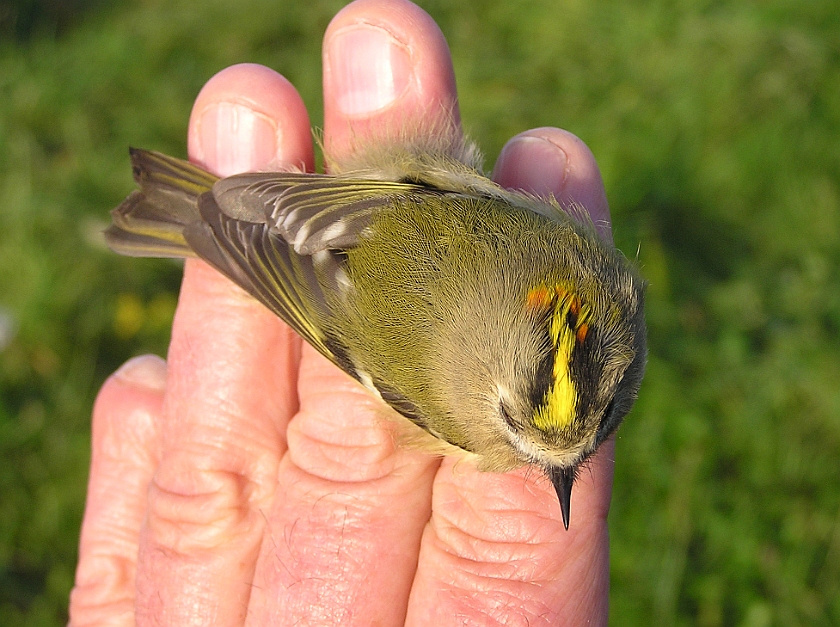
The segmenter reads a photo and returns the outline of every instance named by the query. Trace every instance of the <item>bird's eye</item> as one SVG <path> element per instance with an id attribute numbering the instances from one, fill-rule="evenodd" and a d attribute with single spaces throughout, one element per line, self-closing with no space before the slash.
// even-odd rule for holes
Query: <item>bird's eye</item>
<path id="1" fill-rule="evenodd" d="M 503 419 L 508 426 L 513 430 L 517 430 L 517 426 L 508 408 L 504 403 L 500 403 L 500 414 Z"/>
<path id="2" fill-rule="evenodd" d="M 608 404 L 601 419 L 597 436 L 598 440 L 601 441 L 607 437 L 617 426 L 614 420 L 614 414 L 616 410 L 616 400 L 614 396 Z"/>
<path id="3" fill-rule="evenodd" d="M 615 409 L 615 397 L 613 397 L 608 404 L 604 413 L 603 421 L 609 421 L 612 417 L 614 413 Z"/>

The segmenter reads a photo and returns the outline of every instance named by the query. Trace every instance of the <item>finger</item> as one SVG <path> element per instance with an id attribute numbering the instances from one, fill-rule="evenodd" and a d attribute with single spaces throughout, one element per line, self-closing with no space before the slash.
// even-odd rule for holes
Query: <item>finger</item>
<path id="1" fill-rule="evenodd" d="M 572 522 L 568 533 L 563 526 L 559 505 L 552 484 L 535 468 L 505 474 L 481 473 L 473 465 L 448 459 L 442 464 L 435 481 L 432 518 L 423 538 L 417 574 L 410 599 L 407 625 L 445 624 L 455 615 L 472 624 L 605 624 L 607 615 L 608 575 L 608 531 L 606 523 L 612 485 L 613 445 L 611 439 L 599 450 L 575 484 L 572 499 Z M 504 186 L 544 195 L 553 194 L 561 203 L 578 202 L 589 208 L 597 224 L 609 216 L 600 176 L 591 153 L 580 140 L 563 130 L 546 128 L 529 131 L 512 139 L 502 150 L 493 177 Z"/>
<path id="2" fill-rule="evenodd" d="M 225 176 L 248 171 L 286 169 L 291 166 L 307 171 L 313 171 L 314 159 L 310 124 L 304 103 L 291 83 L 281 75 L 266 67 L 254 64 L 240 64 L 221 71 L 210 80 L 198 96 L 191 115 L 188 139 L 191 160 L 208 168 L 218 175 Z"/>
<path id="3" fill-rule="evenodd" d="M 307 622 L 346 624 L 402 625 L 422 530 L 429 516 L 432 479 L 437 463 L 432 457 L 397 447 L 387 424 L 377 415 L 382 406 L 368 392 L 309 348 L 304 346 L 299 383 L 301 410 L 288 427 L 289 452 L 280 469 L 280 488 L 270 520 L 273 535 L 257 568 L 264 578 L 259 580 L 248 621 L 253 625 Z M 435 23 L 413 4 L 400 1 L 351 3 L 334 18 L 325 35 L 325 139 L 333 156 L 351 148 L 353 140 L 404 121 L 405 114 L 419 121 L 430 109 L 451 117 L 455 94 L 446 44 Z M 400 85 L 406 79 L 410 85 L 395 89 L 391 102 L 377 90 L 384 84 Z M 393 75 L 407 72 L 411 77 Z"/>
<path id="4" fill-rule="evenodd" d="M 326 31 L 323 48 L 325 141 L 326 151 L 331 158 L 340 160 L 372 139 L 407 133 L 422 135 L 434 132 L 461 133 L 453 66 L 445 38 L 429 15 L 408 0 L 359 0 L 345 7 L 333 20 Z"/>
<path id="5" fill-rule="evenodd" d="M 279 319 L 201 261 L 187 262 L 169 350 L 169 369 L 161 432 L 161 460 L 150 489 L 148 515 L 141 537 L 138 569 L 137 624 L 242 624 L 264 527 L 263 511 L 269 507 L 276 484 L 277 467 L 283 451 L 285 424 L 298 407 L 294 387 L 300 342 Z M 223 174 L 283 164 L 312 166 L 308 117 L 298 94 L 283 77 L 261 66 L 241 65 L 224 70 L 209 81 L 197 99 L 190 122 L 189 141 L 191 155 L 213 171 Z"/>
<path id="6" fill-rule="evenodd" d="M 607 625 L 609 578 L 608 528 L 606 523 L 613 472 L 612 440 L 604 444 L 575 482 L 570 530 L 564 530 L 557 500 L 550 483 L 536 469 L 528 468 L 512 473 L 484 473 L 449 458 L 441 465 L 434 487 L 433 516 L 423 538 L 415 582 L 411 594 L 406 625 L 452 625 L 452 617 L 459 617 L 457 624 Z"/>
<path id="7" fill-rule="evenodd" d="M 588 147 L 578 138 L 569 132 L 557 128 L 545 127 L 526 131 L 512 138 L 502 149 L 494 169 L 493 179 L 504 187 L 526 190 L 539 195 L 553 195 L 563 207 L 581 206 L 588 212 L 597 229 L 607 241 L 612 241 L 609 209 L 602 179 L 594 157 Z"/>
<path id="8" fill-rule="evenodd" d="M 327 364 L 306 345 L 301 365 L 301 410 L 288 427 L 289 450 L 280 467 L 275 507 L 269 515 L 270 532 L 260 559 L 247 624 L 398 625 L 402 625 L 408 592 L 414 571 L 421 533 L 430 509 L 431 483 L 437 463 L 433 458 L 401 450 L 376 413 L 383 411 L 379 401 L 346 375 Z"/>
<path id="9" fill-rule="evenodd" d="M 75 585 L 70 596 L 70 626 L 77 627 L 91 625 L 134 626 L 135 577 L 139 534 L 145 510 L 147 490 L 157 461 L 157 424 L 161 411 L 166 372 L 165 361 L 153 356 L 142 356 L 129 361 L 105 382 L 98 396 L 93 412 L 91 469 L 85 514 L 83 521 Z"/>

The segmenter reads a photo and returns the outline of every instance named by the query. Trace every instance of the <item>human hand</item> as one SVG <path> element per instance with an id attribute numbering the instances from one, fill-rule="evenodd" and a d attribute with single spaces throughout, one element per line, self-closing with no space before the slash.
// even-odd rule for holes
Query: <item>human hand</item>
<path id="1" fill-rule="evenodd" d="M 467 463 L 400 448 L 376 416 L 379 401 L 298 338 L 278 318 L 200 260 L 187 261 L 167 364 L 150 355 L 130 361 L 104 384 L 94 410 L 92 467 L 76 583 L 70 607 L 72 625 L 316 624 L 321 625 L 606 624 L 608 585 L 607 515 L 612 479 L 612 441 L 606 442 L 574 485 L 572 527 L 564 531 L 554 490 L 540 472 L 482 473 Z M 331 155 L 347 154 L 358 139 L 375 138 L 395 126 L 442 129 L 441 119 L 458 115 L 453 70 L 444 38 L 429 16 L 406 0 L 360 0 L 344 8 L 329 26 L 324 42 L 325 142 Z M 220 175 L 293 166 L 314 167 L 309 120 L 299 95 L 283 77 L 261 66 L 239 65 L 212 77 L 197 99 L 189 125 L 189 157 Z M 501 184 L 576 201 L 588 208 L 596 224 L 608 223 L 607 203 L 593 156 L 578 139 L 559 129 L 543 128 L 522 133 L 504 147 L 493 176 Z"/>

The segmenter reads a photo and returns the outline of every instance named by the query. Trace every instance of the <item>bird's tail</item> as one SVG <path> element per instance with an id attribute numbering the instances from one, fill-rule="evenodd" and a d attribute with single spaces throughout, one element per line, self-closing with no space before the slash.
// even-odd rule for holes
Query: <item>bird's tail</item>
<path id="1" fill-rule="evenodd" d="M 196 256 L 183 237 L 184 227 L 200 219 L 198 208 L 198 197 L 209 190 L 219 178 L 188 162 L 155 152 L 130 148 L 134 177 L 140 187 L 111 212 L 112 224 L 105 230 L 105 239 L 111 249 L 123 255 L 151 257 L 185 257 Z"/>

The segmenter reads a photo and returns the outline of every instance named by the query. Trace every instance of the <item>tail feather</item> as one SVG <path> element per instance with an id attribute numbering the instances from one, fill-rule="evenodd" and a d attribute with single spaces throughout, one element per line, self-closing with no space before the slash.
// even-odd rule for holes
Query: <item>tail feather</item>
<path id="1" fill-rule="evenodd" d="M 200 219 L 198 208 L 198 197 L 211 189 L 217 177 L 188 162 L 151 151 L 130 149 L 135 181 L 140 185 L 140 190 L 132 193 L 122 204 L 112 211 L 112 223 L 105 232 L 106 242 L 112 250 L 124 255 L 154 257 L 184 257 L 196 255 L 183 237 L 183 231 L 186 226 Z"/>

